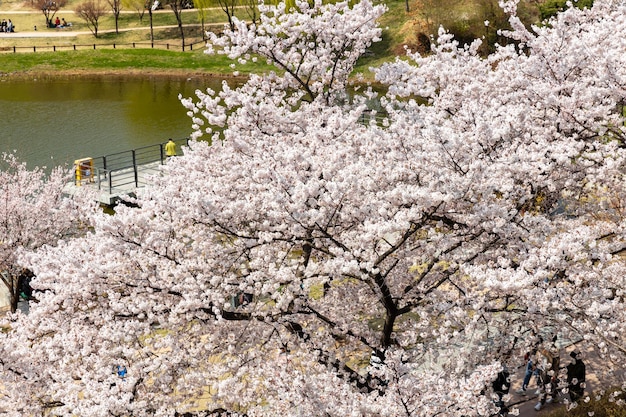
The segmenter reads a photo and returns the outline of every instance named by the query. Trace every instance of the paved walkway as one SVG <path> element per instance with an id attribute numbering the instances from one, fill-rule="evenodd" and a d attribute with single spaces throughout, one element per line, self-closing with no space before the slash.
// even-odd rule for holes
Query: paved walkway
<path id="1" fill-rule="evenodd" d="M 584 342 L 580 342 L 572 346 L 563 349 L 561 353 L 561 366 L 566 366 L 569 362 L 569 353 L 575 348 L 580 349 L 583 353 L 583 360 L 586 366 L 586 383 L 585 396 L 593 392 L 603 388 L 620 385 L 626 380 L 626 373 L 624 369 L 617 375 L 608 378 L 605 373 L 605 369 L 602 359 L 598 357 L 593 347 Z M 536 388 L 534 384 L 534 376 L 525 396 L 515 393 L 521 386 L 525 371 L 525 367 L 521 367 L 512 373 L 511 399 L 508 404 L 517 406 L 520 410 L 519 417 L 534 417 L 546 415 L 559 407 L 564 407 L 563 402 L 563 393 L 558 398 L 558 403 L 546 404 L 542 410 L 538 412 L 534 408 L 538 401 L 538 396 L 534 394 Z"/>
<path id="2" fill-rule="evenodd" d="M 90 35 L 93 33 L 89 31 L 75 31 L 70 28 L 56 29 L 49 29 L 44 27 L 40 30 L 34 31 L 20 31 L 9 33 L 0 32 L 0 38 L 42 38 L 65 37 L 73 37 L 81 35 Z M 120 28 L 119 32 L 151 30 L 149 26 L 145 27 L 125 28 Z M 175 25 L 169 25 L 165 26 L 153 26 L 154 30 L 160 29 L 179 28 Z M 99 35 L 106 33 L 114 33 L 116 29 L 98 30 Z M 186 24 L 185 27 L 198 26 L 202 26 L 199 24 Z"/>

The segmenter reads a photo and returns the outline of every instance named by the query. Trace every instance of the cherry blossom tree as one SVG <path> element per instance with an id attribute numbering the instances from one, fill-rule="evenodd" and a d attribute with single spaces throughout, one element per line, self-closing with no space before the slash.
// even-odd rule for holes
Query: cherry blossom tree
<path id="1" fill-rule="evenodd" d="M 201 414 L 369 416 L 485 416 L 497 413 L 491 385 L 500 371 L 547 332 L 561 340 L 582 338 L 598 346 L 609 371 L 625 366 L 626 310 L 624 303 L 624 145 L 625 57 L 616 46 L 626 38 L 625 5 L 598 0 L 591 10 L 568 9 L 541 27 L 525 28 L 515 16 L 515 2 L 503 2 L 513 29 L 505 34 L 517 42 L 481 59 L 478 42 L 462 48 L 443 30 L 430 56 L 412 54 L 376 69 L 376 80 L 386 87 L 383 93 L 348 84 L 356 60 L 382 34 L 375 21 L 385 10 L 366 1 L 351 5 L 301 2 L 288 13 L 284 5 L 262 6 L 260 24 L 250 26 L 235 20 L 235 30 L 211 39 L 210 52 L 222 52 L 241 62 L 262 57 L 280 70 L 253 76 L 242 86 L 198 93 L 196 98 L 182 100 L 194 122 L 196 138 L 182 156 L 169 161 L 148 191 L 112 216 L 94 216 L 93 233 L 24 255 L 19 259 L 33 267 L 41 302 L 2 336 L 3 409 L 23 416 L 49 410 L 53 415 L 134 416 Z"/>
<path id="2" fill-rule="evenodd" d="M 82 227 L 86 226 L 84 212 L 76 202 L 63 196 L 63 187 L 68 181 L 67 172 L 60 168 L 55 169 L 49 174 L 39 167 L 29 171 L 25 162 L 20 162 L 13 153 L 3 153 L 0 159 L 0 188 L 2 197 L 0 204 L 0 279 L 8 291 L 11 311 L 16 312 L 20 294 L 17 278 L 26 273 L 27 265 L 20 264 L 18 256 L 21 251 L 32 251 L 44 245 L 53 245 L 59 240 L 73 235 Z"/>

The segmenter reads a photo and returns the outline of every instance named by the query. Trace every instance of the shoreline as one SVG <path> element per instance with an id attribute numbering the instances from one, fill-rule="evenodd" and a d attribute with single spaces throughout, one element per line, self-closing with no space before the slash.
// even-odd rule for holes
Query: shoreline
<path id="1" fill-rule="evenodd" d="M 245 75 L 235 75 L 231 73 L 221 73 L 179 69 L 141 69 L 133 68 L 131 69 L 101 69 L 93 69 L 49 70 L 31 70 L 8 72 L 4 72 L 0 71 L 0 82 L 23 81 L 54 80 L 66 80 L 78 77 L 85 78 L 96 78 L 127 79 L 148 78 L 177 79 L 177 80 L 198 78 L 203 79 L 212 79 L 216 78 L 226 80 L 232 80 L 244 83 L 249 77 Z M 364 85 L 381 86 L 376 81 L 365 81 Z"/>
<path id="2" fill-rule="evenodd" d="M 94 78 L 104 77 L 109 78 L 160 78 L 181 79 L 200 78 L 204 79 L 215 78 L 234 80 L 245 80 L 249 77 L 238 75 L 207 72 L 194 70 L 174 69 L 127 69 L 121 70 L 101 69 L 72 69 L 70 70 L 57 70 L 53 71 L 45 70 L 31 70 L 8 72 L 0 72 L 0 82 L 13 81 L 35 81 L 39 79 L 45 80 L 54 79 L 69 79 L 77 77 Z"/>

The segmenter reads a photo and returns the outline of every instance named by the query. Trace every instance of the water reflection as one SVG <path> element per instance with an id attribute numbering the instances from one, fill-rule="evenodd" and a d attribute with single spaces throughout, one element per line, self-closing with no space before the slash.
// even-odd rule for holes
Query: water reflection
<path id="1" fill-rule="evenodd" d="M 191 120 L 177 98 L 180 92 L 186 97 L 193 96 L 196 89 L 219 89 L 221 79 L 192 78 L 186 79 L 175 79 L 160 77 L 92 77 L 85 78 L 42 80 L 4 80 L 0 82 L 0 146 L 2 151 L 16 150 L 19 157 L 28 163 L 29 167 L 70 164 L 76 159 L 84 157 L 94 157 L 166 141 L 168 137 L 183 138 L 191 134 Z"/>

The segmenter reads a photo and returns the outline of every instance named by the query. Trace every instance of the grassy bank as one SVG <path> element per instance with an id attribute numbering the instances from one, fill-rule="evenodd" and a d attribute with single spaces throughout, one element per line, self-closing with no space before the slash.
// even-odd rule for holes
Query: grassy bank
<path id="1" fill-rule="evenodd" d="M 179 75 L 183 76 L 193 74 L 207 75 L 216 74 L 229 75 L 233 72 L 229 66 L 231 61 L 220 55 L 208 55 L 199 50 L 191 52 L 182 52 L 152 49 L 100 49 L 96 50 L 68 51 L 10 54 L 2 55 L 2 69 L 0 73 L 4 76 L 20 76 L 47 75 L 51 76 L 81 74 L 101 74 L 114 73 Z M 241 75 L 245 75 L 251 72 L 263 71 L 269 68 L 265 63 L 238 65 Z"/>

